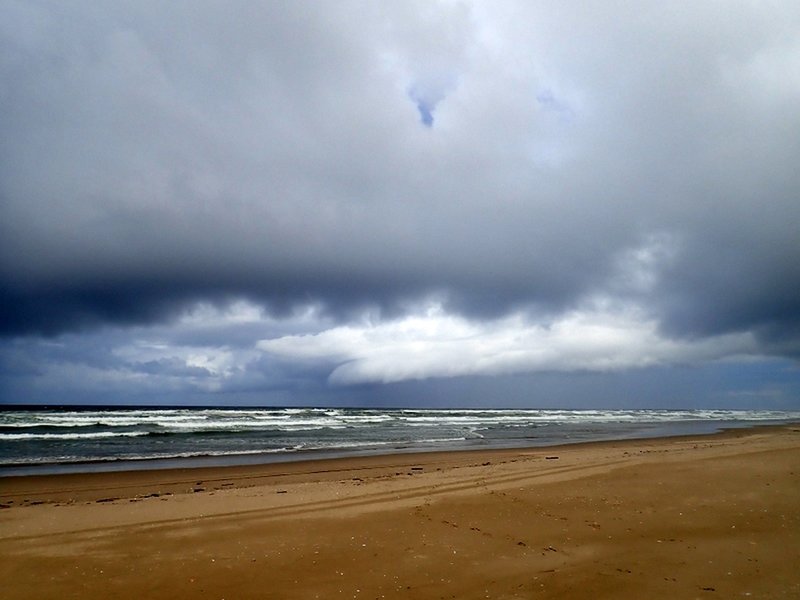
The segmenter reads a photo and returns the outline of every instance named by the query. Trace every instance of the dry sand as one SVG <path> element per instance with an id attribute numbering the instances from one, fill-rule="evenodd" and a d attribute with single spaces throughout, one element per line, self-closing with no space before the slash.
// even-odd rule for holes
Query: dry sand
<path id="1" fill-rule="evenodd" d="M 247 467 L 11 478 L 0 481 L 0 598 L 132 598 L 275 599 L 474 598 L 800 598 L 800 426 L 787 426 L 731 432 L 715 436 L 576 445 L 559 448 L 403 455 Z"/>

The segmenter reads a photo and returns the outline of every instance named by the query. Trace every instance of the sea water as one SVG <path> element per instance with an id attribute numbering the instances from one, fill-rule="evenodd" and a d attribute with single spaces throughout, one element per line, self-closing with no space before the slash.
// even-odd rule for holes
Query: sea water
<path id="1" fill-rule="evenodd" d="M 94 408 L 14 410 L 0 410 L 0 476 L 46 473 L 244 464 L 349 455 L 420 451 L 539 446 L 588 441 L 709 433 L 725 428 L 800 421 L 800 411 L 663 410 L 511 410 L 303 408 L 128 408 Z"/>

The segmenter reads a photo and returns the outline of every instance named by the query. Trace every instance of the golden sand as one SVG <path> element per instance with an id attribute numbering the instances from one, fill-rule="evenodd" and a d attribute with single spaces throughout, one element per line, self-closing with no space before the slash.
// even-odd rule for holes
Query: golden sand
<path id="1" fill-rule="evenodd" d="M 6 478 L 0 481 L 0 597 L 9 599 L 78 598 L 326 599 L 619 598 L 800 598 L 800 427 L 786 426 L 731 432 L 719 435 L 511 450 L 397 455 L 246 467 Z"/>

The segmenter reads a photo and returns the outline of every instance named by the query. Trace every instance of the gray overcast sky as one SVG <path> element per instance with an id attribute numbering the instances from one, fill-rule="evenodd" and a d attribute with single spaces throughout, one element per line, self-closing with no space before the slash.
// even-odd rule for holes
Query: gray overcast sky
<path id="1" fill-rule="evenodd" d="M 797 2 L 349 2 L 77 2 L 0 0 L 0 402 L 33 402 L 470 404 L 560 406 L 737 406 L 800 408 L 800 7 Z"/>

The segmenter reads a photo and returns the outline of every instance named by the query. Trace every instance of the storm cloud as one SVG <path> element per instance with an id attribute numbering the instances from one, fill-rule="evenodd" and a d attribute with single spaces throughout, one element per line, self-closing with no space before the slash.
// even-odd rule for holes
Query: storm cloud
<path id="1" fill-rule="evenodd" d="M 613 371 L 729 360 L 797 360 L 800 349 L 800 9 L 794 2 L 614 6 L 601 2 L 573 6 L 519 2 L 173 2 L 10 2 L 0 5 L 0 328 L 4 365 L 40 362 L 63 382 L 85 350 L 93 371 L 124 385 L 156 387 L 166 379 L 182 390 L 295 389 L 304 385 L 345 385 L 479 375 L 500 376 L 538 372 Z M 45 347 L 55 342 L 74 349 L 55 362 Z M 116 364 L 89 350 L 105 346 Z M 8 374 L 16 394 L 27 389 Z"/>

